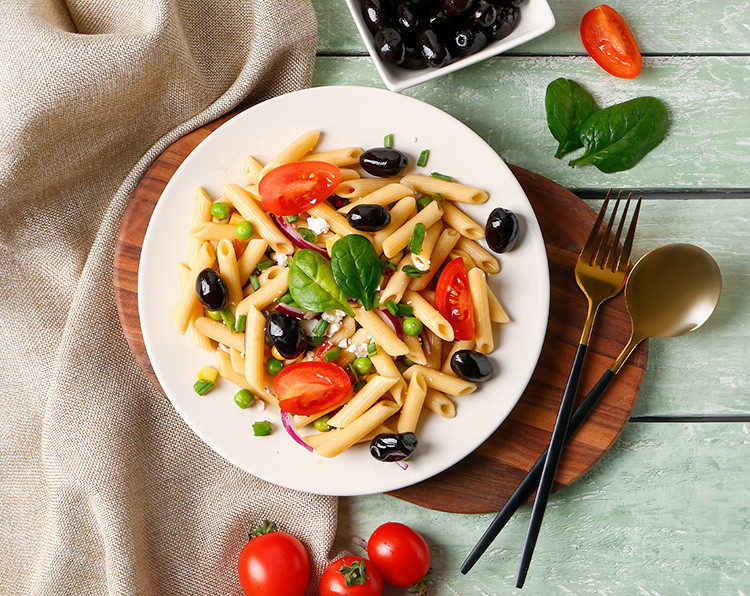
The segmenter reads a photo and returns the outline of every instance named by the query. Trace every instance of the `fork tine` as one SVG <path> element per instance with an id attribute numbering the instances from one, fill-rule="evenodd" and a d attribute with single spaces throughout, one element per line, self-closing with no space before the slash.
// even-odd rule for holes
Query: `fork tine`
<path id="1" fill-rule="evenodd" d="M 603 268 L 608 268 L 611 266 L 613 272 L 616 271 L 618 260 L 616 257 L 619 246 L 621 235 L 628 212 L 632 196 L 632 191 L 628 195 L 626 203 L 613 241 L 611 251 Z"/>
<path id="2" fill-rule="evenodd" d="M 642 200 L 642 196 L 639 196 L 633 216 L 631 221 L 617 269 L 619 271 L 628 271 L 630 264 L 630 260 L 633 242 Z"/>
<path id="3" fill-rule="evenodd" d="M 622 194 L 620 190 L 614 208 L 611 214 L 605 231 L 602 237 L 602 240 L 599 252 L 595 256 L 595 265 L 603 268 L 609 254 L 607 251 L 607 244 L 618 209 Z M 610 248 L 610 252 L 614 248 L 614 244 Z"/>
<path id="4" fill-rule="evenodd" d="M 613 189 L 610 188 L 607 193 L 596 220 L 593 226 L 579 258 L 584 261 L 590 262 L 595 248 L 598 250 L 598 242 L 597 244 L 598 232 L 607 209 L 608 203 Z"/>

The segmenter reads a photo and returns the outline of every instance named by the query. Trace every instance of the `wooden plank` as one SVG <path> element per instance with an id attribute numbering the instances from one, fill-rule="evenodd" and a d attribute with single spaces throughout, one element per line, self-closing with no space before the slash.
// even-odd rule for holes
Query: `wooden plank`
<path id="1" fill-rule="evenodd" d="M 744 594 L 750 584 L 749 550 L 747 536 L 750 519 L 750 468 L 745 464 L 750 424 L 631 423 L 609 453 L 587 476 L 551 498 L 524 592 L 532 594 Z M 420 508 L 382 495 L 341 499 L 337 543 L 360 555 L 361 551 L 350 542 L 353 535 L 366 538 L 380 524 L 390 520 L 406 523 L 427 537 L 433 553 L 433 593 L 442 595 L 481 596 L 517 593 L 513 587 L 531 507 L 523 507 L 468 575 L 462 577 L 458 568 L 494 515 L 490 514 L 458 516 Z M 385 595 L 396 596 L 404 591 L 387 589 Z"/>
<path id="2" fill-rule="evenodd" d="M 749 57 L 673 57 L 645 58 L 643 74 L 634 80 L 615 79 L 583 57 L 506 57 L 490 60 L 407 91 L 408 95 L 421 99 L 450 113 L 474 129 L 507 161 L 536 172 L 570 188 L 630 187 L 651 188 L 750 188 L 750 152 L 738 150 L 747 144 L 747 127 L 741 124 L 750 121 L 750 108 L 745 87 Z M 660 98 L 668 105 L 672 120 L 665 141 L 631 170 L 614 174 L 603 174 L 590 165 L 571 169 L 566 161 L 553 158 L 556 144 L 546 126 L 544 99 L 546 84 L 562 76 L 574 79 L 591 91 L 602 104 L 610 105 L 637 96 L 652 95 Z M 319 57 L 314 73 L 314 85 L 349 85 L 383 86 L 369 58 Z"/>
<path id="3" fill-rule="evenodd" d="M 747 5 L 739 0 L 727 0 L 720 2 L 701 0 L 686 2 L 675 0 L 655 0 L 651 2 L 621 2 L 614 6 L 626 17 L 643 53 L 684 53 L 695 54 L 718 53 L 750 53 L 750 33 L 742 17 Z M 550 54 L 584 52 L 579 33 L 580 19 L 595 3 L 578 0 L 548 0 L 557 21 L 555 28 L 546 35 L 514 49 L 512 53 Z M 349 54 L 366 52 L 344 0 L 313 0 L 318 20 L 319 39 L 318 44 L 319 52 L 330 54 Z M 665 23 L 680 24 L 673 27 L 665 27 Z"/>

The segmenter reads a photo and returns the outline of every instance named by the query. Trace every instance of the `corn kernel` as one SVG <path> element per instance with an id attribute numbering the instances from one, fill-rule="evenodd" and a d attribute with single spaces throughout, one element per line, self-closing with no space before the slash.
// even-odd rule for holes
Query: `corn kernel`
<path id="1" fill-rule="evenodd" d="M 286 359 L 280 354 L 275 346 L 273 346 L 271 352 L 273 356 L 273 357 L 277 359 L 282 361 Z"/>
<path id="2" fill-rule="evenodd" d="M 197 374 L 197 380 L 204 380 L 213 383 L 215 383 L 218 377 L 218 370 L 210 366 L 203 366 Z"/>
<path id="3" fill-rule="evenodd" d="M 243 220 L 242 216 L 238 213 L 234 212 L 231 216 L 229 220 L 229 224 L 232 225 L 236 225 L 243 221 Z"/>
<path id="4" fill-rule="evenodd" d="M 329 256 L 332 255 L 332 248 L 334 243 L 341 238 L 339 235 L 335 234 L 330 237 L 326 239 L 325 243 L 327 252 L 328 252 Z"/>

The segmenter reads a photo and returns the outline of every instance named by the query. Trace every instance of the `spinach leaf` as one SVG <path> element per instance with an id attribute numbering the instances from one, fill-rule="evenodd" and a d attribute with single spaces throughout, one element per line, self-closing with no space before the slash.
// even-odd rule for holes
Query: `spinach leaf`
<path id="1" fill-rule="evenodd" d="M 375 297 L 382 270 L 377 254 L 370 241 L 362 236 L 358 235 L 350 235 L 337 240 L 333 245 L 331 251 L 331 264 L 334 278 L 339 287 L 349 296 L 361 302 L 366 310 L 370 310 L 375 304 Z"/>
<path id="2" fill-rule="evenodd" d="M 568 153 L 583 146 L 580 139 L 580 127 L 588 117 L 599 109 L 596 100 L 577 82 L 563 78 L 558 78 L 549 84 L 546 92 L 545 103 L 548 127 L 553 136 L 560 144 L 554 157 L 559 159 Z"/>
<path id="3" fill-rule="evenodd" d="M 584 156 L 571 161 L 570 165 L 592 164 L 604 173 L 612 173 L 630 169 L 663 140 L 666 134 L 669 118 L 666 106 L 658 99 L 651 97 L 640 97 L 601 110 L 591 115 L 581 127 L 580 138 L 585 150 Z"/>
<path id="4" fill-rule="evenodd" d="M 292 260 L 289 269 L 289 292 L 294 301 L 303 308 L 312 312 L 322 312 L 338 308 L 351 316 L 355 316 L 342 290 L 336 284 L 330 263 L 316 251 L 311 249 L 300 249 Z"/>

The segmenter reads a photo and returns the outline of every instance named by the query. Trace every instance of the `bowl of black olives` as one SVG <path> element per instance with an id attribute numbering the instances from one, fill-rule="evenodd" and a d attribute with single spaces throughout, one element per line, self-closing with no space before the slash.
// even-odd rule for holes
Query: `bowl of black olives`
<path id="1" fill-rule="evenodd" d="M 386 86 L 393 91 L 399 91 L 457 70 L 498 54 L 541 35 L 552 29 L 556 21 L 546 0 L 346 0 L 362 37 Z"/>

